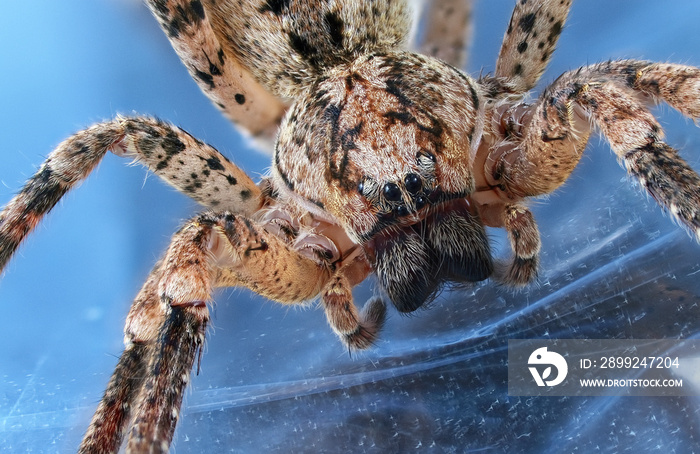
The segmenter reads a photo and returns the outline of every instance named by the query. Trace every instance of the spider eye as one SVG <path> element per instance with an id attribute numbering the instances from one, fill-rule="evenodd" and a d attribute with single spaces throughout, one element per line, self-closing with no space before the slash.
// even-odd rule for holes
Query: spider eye
<path id="1" fill-rule="evenodd" d="M 415 202 L 415 206 L 417 210 L 418 210 L 424 207 L 427 203 L 427 198 L 421 195 L 421 196 L 416 197 Z"/>
<path id="2" fill-rule="evenodd" d="M 414 173 L 411 173 L 405 176 L 404 183 L 406 188 L 410 193 L 415 194 L 419 192 L 422 188 L 422 180 L 420 176 Z"/>
<path id="3" fill-rule="evenodd" d="M 391 182 L 384 185 L 382 190 L 383 194 L 387 201 L 398 201 L 402 200 L 402 196 L 401 191 L 399 187 L 396 183 Z"/>
<path id="4" fill-rule="evenodd" d="M 365 195 L 364 193 L 365 185 L 364 181 L 365 180 L 359 182 L 357 189 L 360 194 L 364 196 Z"/>
<path id="5" fill-rule="evenodd" d="M 410 212 L 408 208 L 404 205 L 399 205 L 396 209 L 395 213 L 396 213 L 397 216 L 402 217 L 408 215 Z"/>

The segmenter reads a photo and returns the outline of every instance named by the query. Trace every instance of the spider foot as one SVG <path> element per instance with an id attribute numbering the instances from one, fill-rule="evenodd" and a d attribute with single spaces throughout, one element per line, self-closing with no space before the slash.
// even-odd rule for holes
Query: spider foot
<path id="1" fill-rule="evenodd" d="M 361 311 L 357 328 L 354 332 L 345 335 L 341 338 L 350 351 L 367 349 L 374 345 L 383 326 L 386 319 L 386 306 L 382 298 L 374 297 L 367 302 Z"/>
<path id="2" fill-rule="evenodd" d="M 141 388 L 146 374 L 147 359 L 150 355 L 149 349 L 152 349 L 152 343 L 133 342 L 128 344 L 121 356 L 101 401 L 93 417 L 91 424 L 86 433 L 79 449 L 79 453 L 112 452 L 117 452 L 121 443 L 125 427 L 129 422 L 134 404 Z"/>
<path id="3" fill-rule="evenodd" d="M 539 254 L 541 243 L 538 229 L 532 214 L 525 206 L 514 204 L 505 206 L 503 217 L 503 224 L 507 231 L 514 257 L 510 262 L 499 266 L 496 273 L 496 280 L 513 287 L 522 287 L 536 279 L 539 261 Z"/>
<path id="4" fill-rule="evenodd" d="M 386 306 L 380 298 L 371 298 L 360 312 L 352 300 L 350 281 L 343 275 L 338 273 L 331 281 L 323 295 L 322 300 L 328 321 L 334 331 L 349 350 L 360 350 L 368 348 L 374 343 L 383 325 L 386 314 Z"/>
<path id="5" fill-rule="evenodd" d="M 536 256 L 531 258 L 521 258 L 516 256 L 509 261 L 497 262 L 495 269 L 494 276 L 495 280 L 510 287 L 517 288 L 524 287 L 532 282 L 537 278 L 537 273 L 540 259 Z"/>
<path id="6" fill-rule="evenodd" d="M 120 139 L 122 133 L 117 125 L 106 123 L 93 126 L 64 141 L 51 153 L 35 175 L 29 179 L 21 190 L 0 213 L 0 270 L 4 267 L 20 244 L 39 222 L 58 202 L 64 194 L 86 177 L 106 153 L 109 147 Z"/>

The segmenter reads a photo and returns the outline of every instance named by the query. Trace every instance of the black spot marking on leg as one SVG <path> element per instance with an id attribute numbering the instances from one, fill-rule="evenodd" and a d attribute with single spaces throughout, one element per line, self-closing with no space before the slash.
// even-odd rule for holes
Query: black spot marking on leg
<path id="1" fill-rule="evenodd" d="M 234 97 L 235 101 L 240 105 L 243 105 L 246 101 L 246 99 L 244 95 L 240 93 L 236 93 Z"/>
<path id="2" fill-rule="evenodd" d="M 191 1 L 190 2 L 190 7 L 196 19 L 200 21 L 205 19 L 205 11 L 203 6 L 200 0 L 193 0 Z"/>
<path id="3" fill-rule="evenodd" d="M 289 33 L 289 43 L 293 50 L 299 54 L 303 58 L 312 66 L 318 66 L 318 58 L 317 51 L 311 44 L 307 39 L 301 36 L 296 33 Z"/>
<path id="4" fill-rule="evenodd" d="M 225 169 L 218 156 L 212 156 L 208 158 L 204 158 L 200 156 L 199 158 L 206 162 L 207 166 L 212 170 L 217 171 L 221 171 Z"/>
<path id="5" fill-rule="evenodd" d="M 530 33 L 534 27 L 535 22 L 536 18 L 536 13 L 531 13 L 526 15 L 521 18 L 518 24 L 521 30 L 526 33 Z"/>
<path id="6" fill-rule="evenodd" d="M 214 89 L 215 85 L 214 83 L 213 76 L 210 74 L 202 71 L 196 68 L 194 68 L 195 76 L 200 80 L 206 84 L 207 84 L 210 89 Z"/>
<path id="7" fill-rule="evenodd" d="M 54 171 L 49 166 L 43 166 L 38 173 L 28 180 L 21 193 L 26 194 L 32 203 L 27 208 L 28 212 L 33 212 L 39 215 L 42 215 L 49 211 L 67 191 L 68 188 L 59 184 L 59 179 L 54 175 Z"/>
<path id="8" fill-rule="evenodd" d="M 160 139 L 145 135 L 138 138 L 136 145 L 141 154 L 146 157 L 150 157 L 154 150 L 159 145 Z"/>
<path id="9" fill-rule="evenodd" d="M 178 135 L 174 131 L 170 131 L 166 136 L 161 142 L 161 146 L 168 156 L 171 157 L 185 150 L 186 146 L 178 137 Z"/>
<path id="10" fill-rule="evenodd" d="M 181 29 L 181 24 L 179 18 L 173 18 L 169 23 L 165 25 L 167 32 L 169 38 L 175 39 L 179 38 L 180 33 Z"/>
<path id="11" fill-rule="evenodd" d="M 209 73 L 213 76 L 221 76 L 222 74 L 221 70 L 220 69 L 217 65 L 210 61 L 209 62 Z"/>
<path id="12" fill-rule="evenodd" d="M 559 22 L 555 23 L 550 30 L 550 32 L 547 39 L 549 43 L 553 45 L 556 41 L 561 33 L 563 28 L 563 24 L 560 20 Z"/>
<path id="13" fill-rule="evenodd" d="M 155 7 L 155 11 L 158 15 L 159 17 L 166 18 L 169 14 L 169 10 L 165 0 L 156 0 L 151 2 L 151 4 Z"/>

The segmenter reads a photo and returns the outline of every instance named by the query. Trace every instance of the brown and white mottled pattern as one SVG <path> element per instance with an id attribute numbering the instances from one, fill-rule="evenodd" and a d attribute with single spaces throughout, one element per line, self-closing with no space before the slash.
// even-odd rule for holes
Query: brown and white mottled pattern
<path id="1" fill-rule="evenodd" d="M 240 213 L 251 214 L 258 210 L 262 203 L 260 190 L 244 172 L 213 148 L 196 139 L 183 130 L 158 120 L 147 118 L 119 118 L 109 122 L 97 124 L 76 134 L 59 145 L 49 156 L 38 171 L 0 213 L 0 270 L 4 267 L 16 249 L 47 212 L 51 210 L 64 194 L 84 179 L 95 167 L 109 150 L 140 162 L 173 186 L 207 207 L 233 210 Z"/>
<path id="2" fill-rule="evenodd" d="M 198 0 L 147 0 L 146 2 L 160 23 L 176 51 L 193 78 L 208 97 L 232 121 L 254 135 L 258 135 L 273 139 L 280 119 L 285 109 L 285 103 L 269 93 L 250 73 L 237 54 L 232 52 L 226 45 L 226 34 L 218 34 L 211 16 L 211 6 L 215 3 Z"/>
<path id="3" fill-rule="evenodd" d="M 505 206 L 503 224 L 508 236 L 514 255 L 506 270 L 500 270 L 499 280 L 514 287 L 526 285 L 534 280 L 538 269 L 541 244 L 539 232 L 533 214 L 525 206 L 514 204 Z"/>
<path id="4" fill-rule="evenodd" d="M 211 17 L 212 26 L 227 52 L 234 54 L 248 67 L 257 81 L 278 96 L 292 98 L 298 96 L 329 70 L 347 64 L 368 53 L 392 50 L 402 44 L 409 29 L 410 17 L 407 5 L 402 1 L 374 1 L 338 0 L 334 1 L 266 0 L 253 0 L 244 2 L 204 0 L 205 9 Z"/>
<path id="5" fill-rule="evenodd" d="M 492 135 L 502 139 L 486 158 L 485 169 L 487 184 L 496 195 L 496 199 L 514 201 L 551 192 L 563 184 L 579 161 L 591 133 L 596 127 L 609 142 L 613 150 L 632 176 L 636 178 L 654 199 L 690 230 L 696 238 L 700 238 L 700 179 L 695 171 L 664 142 L 662 129 L 648 108 L 649 103 L 664 101 L 695 120 L 700 115 L 700 69 L 681 65 L 661 64 L 630 60 L 620 60 L 588 66 L 565 74 L 543 92 L 539 99 L 531 105 L 517 104 L 504 111 L 494 111 L 496 118 L 517 118 L 522 125 L 509 129 L 504 121 L 492 122 Z M 475 196 L 481 200 L 482 193 Z"/>
<path id="6" fill-rule="evenodd" d="M 457 68 L 463 68 L 466 64 L 468 58 L 469 46 L 472 35 L 472 2 L 467 0 L 430 0 L 421 6 L 426 10 L 421 21 L 418 40 L 413 44 L 423 54 L 437 58 Z"/>
<path id="7" fill-rule="evenodd" d="M 472 283 L 491 278 L 512 286 L 526 285 L 536 278 L 542 241 L 527 198 L 552 192 L 570 177 L 592 133 L 600 131 L 631 176 L 700 240 L 700 176 L 664 142 L 662 132 L 648 105 L 664 101 L 692 119 L 700 118 L 700 68 L 626 60 L 587 66 L 563 74 L 533 101 L 526 101 L 526 93 L 536 85 L 551 57 L 571 6 L 571 0 L 518 0 L 507 30 L 494 74 L 474 79 L 455 67 L 464 64 L 471 3 L 446 0 L 429 3 L 423 41 L 428 56 L 405 50 L 410 16 L 406 1 L 357 0 L 146 0 L 188 70 L 206 94 L 235 123 L 255 135 L 271 138 L 279 125 L 271 174 L 257 184 L 217 151 L 175 126 L 147 117 L 119 118 L 87 128 L 62 143 L 0 214 L 0 267 L 5 265 L 25 237 L 68 190 L 85 178 L 109 150 L 144 164 L 148 169 L 210 210 L 189 220 L 174 236 L 165 257 L 157 263 L 131 307 L 125 326 L 125 349 L 86 434 L 80 452 L 116 452 L 128 432 L 127 452 L 168 452 L 191 369 L 201 356 L 214 287 L 245 287 L 282 304 L 304 304 L 318 298 L 330 326 L 348 350 L 369 348 L 377 339 L 390 301 L 400 312 L 416 311 L 449 283 Z M 493 258 L 484 226 L 505 228 L 514 256 L 505 264 Z M 374 273 L 379 293 L 359 309 L 353 300 L 352 288 Z"/>
<path id="8" fill-rule="evenodd" d="M 523 93 L 534 88 L 550 60 L 564 26 L 572 1 L 568 0 L 540 1 L 524 0 L 518 0 L 506 32 L 497 63 L 495 76 L 507 80 L 509 84 L 518 93 Z"/>
<path id="9" fill-rule="evenodd" d="M 283 194 L 322 216 L 331 216 L 357 241 L 365 241 L 380 230 L 399 221 L 403 215 L 417 211 L 419 206 L 465 195 L 473 190 L 471 140 L 478 142 L 483 126 L 476 114 L 483 104 L 476 82 L 457 70 L 437 60 L 419 54 L 401 53 L 369 54 L 345 68 L 340 68 L 322 79 L 304 102 L 294 104 L 282 124 L 274 161 L 273 174 Z M 408 175 L 417 175 L 421 181 L 421 190 L 411 191 L 405 180 Z M 386 193 L 394 185 L 399 192 L 395 200 Z M 418 204 L 419 195 L 427 200 Z M 362 182 L 363 190 L 357 190 Z"/>

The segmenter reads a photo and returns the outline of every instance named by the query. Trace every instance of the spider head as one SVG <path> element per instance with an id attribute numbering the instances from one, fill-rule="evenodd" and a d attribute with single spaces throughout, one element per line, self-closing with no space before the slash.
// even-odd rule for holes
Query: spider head
<path id="1" fill-rule="evenodd" d="M 465 198 L 475 189 L 472 169 L 473 151 L 480 140 L 479 97 L 475 83 L 457 70 L 430 58 L 408 53 L 370 55 L 330 73 L 309 91 L 306 99 L 291 109 L 281 130 L 275 157 L 275 171 L 289 194 L 320 215 L 328 217 L 343 227 L 350 238 L 363 245 L 385 291 L 401 311 L 414 311 L 434 293 L 443 280 L 475 281 L 484 279 L 490 274 L 492 266 L 483 226 Z"/>

